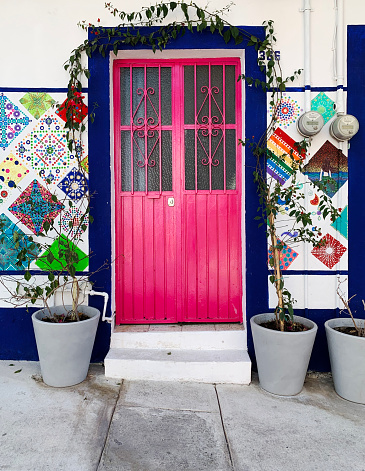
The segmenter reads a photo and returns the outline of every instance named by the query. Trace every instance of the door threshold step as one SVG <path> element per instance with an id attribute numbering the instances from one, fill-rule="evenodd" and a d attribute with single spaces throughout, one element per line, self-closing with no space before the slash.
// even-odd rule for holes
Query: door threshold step
<path id="1" fill-rule="evenodd" d="M 161 349 L 111 348 L 104 361 L 106 377 L 119 379 L 134 380 L 179 381 L 187 381 L 209 383 L 249 384 L 251 380 L 251 362 L 247 352 L 241 348 L 241 350 L 207 350 Z"/>
<path id="2" fill-rule="evenodd" d="M 244 324 L 236 322 L 234 323 L 199 323 L 167 324 L 169 323 L 160 324 L 156 323 L 152 324 L 123 324 L 115 326 L 114 333 L 126 332 L 167 332 L 171 331 L 175 332 L 180 331 L 184 332 L 199 331 L 231 331 L 244 330 Z"/>
<path id="3" fill-rule="evenodd" d="M 215 330 L 199 330 L 180 330 L 169 329 L 163 330 L 151 329 L 144 331 L 140 329 L 134 330 L 133 329 L 120 331 L 114 331 L 111 336 L 111 348 L 160 349 L 197 350 L 243 350 L 247 344 L 247 332 L 243 329 Z"/>

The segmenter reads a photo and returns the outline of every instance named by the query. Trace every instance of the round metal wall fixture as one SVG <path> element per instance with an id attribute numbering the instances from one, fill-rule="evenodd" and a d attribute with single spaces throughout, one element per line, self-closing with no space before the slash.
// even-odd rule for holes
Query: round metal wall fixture
<path id="1" fill-rule="evenodd" d="M 340 141 L 345 141 L 350 139 L 358 132 L 359 128 L 359 123 L 356 117 L 347 114 L 345 115 L 339 115 L 331 124 L 330 128 L 330 132 L 331 136 Z"/>
<path id="2" fill-rule="evenodd" d="M 315 135 L 320 132 L 324 125 L 324 121 L 323 117 L 319 112 L 315 111 L 308 111 L 301 115 L 297 121 L 297 129 L 300 134 L 305 137 L 310 137 Z"/>

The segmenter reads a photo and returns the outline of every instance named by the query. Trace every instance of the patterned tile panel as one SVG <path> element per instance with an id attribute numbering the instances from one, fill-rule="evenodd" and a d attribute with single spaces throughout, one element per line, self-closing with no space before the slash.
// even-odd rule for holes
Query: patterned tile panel
<path id="1" fill-rule="evenodd" d="M 34 180 L 15 201 L 8 210 L 12 213 L 26 226 L 35 234 L 38 234 L 43 231 L 45 221 L 50 222 L 55 219 L 64 207 L 60 202 L 54 202 L 52 199 L 52 194 L 36 180 Z"/>
<path id="2" fill-rule="evenodd" d="M 343 154 L 341 150 L 334 146 L 328 139 L 314 155 L 304 167 L 303 172 L 312 182 L 317 182 L 321 183 L 322 189 L 328 196 L 332 198 L 348 179 L 348 162 L 347 157 Z"/>
<path id="3" fill-rule="evenodd" d="M 29 124 L 31 121 L 10 99 L 2 93 L 0 93 L 0 136 L 1 140 L 0 147 L 4 150 L 10 146 L 10 145 L 20 134 Z"/>
<path id="4" fill-rule="evenodd" d="M 32 116 L 38 120 L 51 106 L 55 104 L 55 100 L 47 93 L 37 92 L 27 92 L 19 101 L 28 111 Z"/>
<path id="5" fill-rule="evenodd" d="M 20 228 L 9 219 L 5 214 L 0 214 L 0 270 L 20 270 L 28 267 L 28 262 L 32 261 L 39 254 L 37 247 L 32 248 L 31 245 L 33 244 Z M 29 259 L 17 265 L 18 260 L 17 255 L 22 248 L 28 248 Z"/>

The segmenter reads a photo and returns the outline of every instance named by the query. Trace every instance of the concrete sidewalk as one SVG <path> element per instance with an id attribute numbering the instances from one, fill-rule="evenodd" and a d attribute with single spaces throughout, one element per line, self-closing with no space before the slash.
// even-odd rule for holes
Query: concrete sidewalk
<path id="1" fill-rule="evenodd" d="M 92 365 L 87 380 L 79 385 L 60 389 L 48 387 L 42 382 L 38 363 L 0 361 L 0 470 L 21 471 L 181 471 L 309 471 L 365 471 L 365 406 L 343 400 L 335 394 L 330 376 L 309 374 L 303 393 L 291 398 L 274 397 L 260 389 L 256 377 L 250 386 L 125 381 L 121 382 L 105 379 L 102 365 Z"/>

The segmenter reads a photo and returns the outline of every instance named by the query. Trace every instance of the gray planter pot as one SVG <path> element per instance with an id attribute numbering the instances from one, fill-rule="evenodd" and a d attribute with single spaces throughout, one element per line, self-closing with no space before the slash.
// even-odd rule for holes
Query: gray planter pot
<path id="1" fill-rule="evenodd" d="M 46 384 L 56 387 L 65 387 L 80 383 L 86 378 L 88 371 L 91 355 L 100 316 L 100 312 L 96 309 L 88 306 L 79 306 L 78 310 L 91 318 L 89 319 L 73 323 L 50 323 L 41 321 L 41 319 L 49 314 L 48 309 L 43 309 L 35 312 L 32 316 L 33 324 L 43 380 Z M 70 310 L 72 306 L 57 306 L 51 309 L 54 314 L 61 314 Z"/>
<path id="2" fill-rule="evenodd" d="M 274 318 L 274 316 L 271 312 L 254 316 L 250 320 L 256 356 L 260 386 L 267 391 L 274 394 L 286 396 L 296 395 L 302 390 L 311 354 L 315 338 L 318 328 L 316 324 L 308 319 L 297 316 L 294 316 L 295 321 L 300 322 L 311 329 L 303 332 L 282 332 L 268 329 L 263 327 L 259 324 Z"/>
<path id="3" fill-rule="evenodd" d="M 358 403 L 365 404 L 365 338 L 353 336 L 335 331 L 333 327 L 348 326 L 353 326 L 353 321 L 349 318 L 339 318 L 329 320 L 325 323 L 325 327 L 328 345 L 333 380 L 335 389 L 338 395 L 350 401 Z M 359 319 L 354 320 L 362 325 L 364 321 Z"/>

